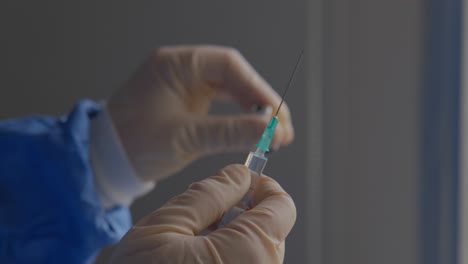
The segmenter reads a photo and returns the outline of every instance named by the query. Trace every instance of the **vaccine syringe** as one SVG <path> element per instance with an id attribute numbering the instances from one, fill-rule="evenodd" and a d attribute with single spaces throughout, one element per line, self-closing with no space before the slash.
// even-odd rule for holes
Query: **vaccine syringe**
<path id="1" fill-rule="evenodd" d="M 246 160 L 245 165 L 253 172 L 258 173 L 256 174 L 261 175 L 266 165 L 268 159 L 265 155 L 265 153 L 269 152 L 269 147 L 273 138 L 275 129 L 277 125 L 278 121 L 278 117 L 276 115 L 271 118 L 260 139 L 256 145 L 255 151 L 250 152 Z"/>
<path id="2" fill-rule="evenodd" d="M 269 150 L 269 148 L 274 136 L 275 129 L 278 123 L 278 115 L 285 98 L 286 94 L 290 87 L 299 65 L 302 59 L 303 55 L 303 51 L 301 51 L 299 58 L 296 63 L 293 71 L 291 75 L 286 88 L 282 96 L 281 101 L 274 116 L 271 119 L 265 129 L 256 145 L 256 149 L 254 151 L 250 152 L 246 160 L 245 165 L 247 167 L 254 173 L 260 176 L 265 168 L 268 159 L 265 155 Z M 228 223 L 238 215 L 244 211 L 249 209 L 251 205 L 252 193 L 252 188 L 243 198 L 241 201 L 241 207 L 235 207 L 230 210 L 226 212 L 217 225 L 218 229 Z"/>
<path id="3" fill-rule="evenodd" d="M 265 153 L 269 152 L 269 148 L 274 135 L 275 129 L 278 123 L 278 114 L 284 101 L 286 95 L 290 87 L 303 56 L 303 51 L 301 51 L 300 55 L 296 63 L 292 73 L 290 77 L 286 88 L 282 96 L 281 101 L 274 116 L 273 116 L 264 130 L 263 134 L 261 135 L 260 139 L 256 145 L 255 151 L 250 152 L 245 163 L 245 167 L 246 166 L 253 172 L 257 173 L 258 175 L 262 175 L 263 169 L 264 169 L 268 159 L 265 155 Z"/>

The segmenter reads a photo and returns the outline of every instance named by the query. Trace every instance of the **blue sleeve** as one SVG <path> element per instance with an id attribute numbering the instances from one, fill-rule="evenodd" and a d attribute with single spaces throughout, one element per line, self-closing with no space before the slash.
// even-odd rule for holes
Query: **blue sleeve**
<path id="1" fill-rule="evenodd" d="M 38 116 L 0 122 L 0 263 L 90 263 L 101 248 L 119 240 L 132 224 L 128 208 L 123 206 L 115 207 L 110 210 L 104 210 L 97 197 L 88 153 L 89 141 L 89 120 L 100 111 L 100 106 L 87 100 L 78 103 L 69 115 L 61 118 Z"/>

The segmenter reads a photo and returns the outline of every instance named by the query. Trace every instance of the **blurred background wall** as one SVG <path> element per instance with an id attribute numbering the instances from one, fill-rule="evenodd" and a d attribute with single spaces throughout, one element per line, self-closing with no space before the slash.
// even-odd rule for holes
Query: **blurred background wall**
<path id="1" fill-rule="evenodd" d="M 420 251 L 419 228 L 420 167 L 421 113 L 423 99 L 424 63 L 424 46 L 426 19 L 426 0 L 397 0 L 393 1 L 377 0 L 362 0 L 356 1 L 332 0 L 324 1 L 323 26 L 324 55 L 323 62 L 324 79 L 323 86 L 324 175 L 323 180 L 323 263 L 354 263 L 405 264 L 422 263 L 419 258 Z"/>

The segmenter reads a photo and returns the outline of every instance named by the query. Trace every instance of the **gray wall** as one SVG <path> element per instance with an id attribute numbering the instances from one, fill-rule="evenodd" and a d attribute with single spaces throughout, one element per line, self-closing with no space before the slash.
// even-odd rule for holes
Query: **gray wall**
<path id="1" fill-rule="evenodd" d="M 459 208 L 460 212 L 459 219 L 459 231 L 460 229 L 459 237 L 460 241 L 458 247 L 459 264 L 468 264 L 468 252 L 466 249 L 468 246 L 468 192 L 465 190 L 468 190 L 468 162 L 460 162 L 460 189 Z M 462 74 L 461 113 L 461 149 L 460 151 L 461 155 L 460 160 L 464 161 L 468 160 L 468 136 L 468 121 L 468 74 Z M 468 69 L 468 4 L 466 0 L 463 0 L 463 23 L 462 56 L 462 72 L 466 73 Z"/>
<path id="2" fill-rule="evenodd" d="M 420 242 L 419 225 L 419 184 L 421 120 L 420 110 L 422 98 L 423 61 L 426 1 L 420 0 L 411 1 L 405 0 L 324 0 L 324 59 L 324 89 L 324 123 L 323 231 L 323 264 L 360 264 L 364 263 L 395 264 L 410 264 L 421 263 L 419 257 Z"/>
<path id="3" fill-rule="evenodd" d="M 0 10 L 0 30 L 2 40 L 0 44 L 0 118 L 6 118 L 35 113 L 58 114 L 67 112 L 75 101 L 84 97 L 96 99 L 106 98 L 124 80 L 147 55 L 152 48 L 162 45 L 185 43 L 209 43 L 229 45 L 238 48 L 254 66 L 278 91 L 282 91 L 297 56 L 305 41 L 305 1 L 151 1 L 142 1 L 16 1 L 3 1 Z M 298 221 L 288 240 L 285 263 L 303 263 L 306 254 L 305 235 L 305 160 L 306 118 L 303 110 L 306 104 L 304 69 L 298 73 L 295 84 L 287 97 L 296 125 L 297 140 L 289 147 L 272 156 L 266 173 L 278 180 L 294 199 L 298 209 Z M 207 158 L 196 163 L 171 179 L 160 183 L 153 193 L 135 203 L 132 210 L 136 220 L 157 208 L 170 197 L 183 191 L 189 183 L 211 175 L 226 164 L 243 162 L 246 154 L 232 155 Z M 105 261 L 107 253 L 100 258 Z"/>

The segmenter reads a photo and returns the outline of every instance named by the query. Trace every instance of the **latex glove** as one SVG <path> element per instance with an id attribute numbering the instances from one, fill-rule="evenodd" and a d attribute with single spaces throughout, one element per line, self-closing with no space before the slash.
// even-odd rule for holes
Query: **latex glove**
<path id="1" fill-rule="evenodd" d="M 215 46 L 177 46 L 157 49 L 132 77 L 123 88 L 117 91 L 109 100 L 107 107 L 128 156 L 138 175 L 145 180 L 160 180 L 178 171 L 195 159 L 207 154 L 228 151 L 249 151 L 259 138 L 270 117 L 253 114 L 245 114 L 230 116 L 213 116 L 208 114 L 211 103 L 215 100 L 227 99 L 236 101 L 245 111 L 256 105 L 270 106 L 275 110 L 280 102 L 280 96 L 265 82 L 235 49 Z M 279 123 L 272 143 L 273 149 L 288 144 L 292 141 L 294 134 L 287 105 L 283 104 L 279 116 Z"/>
<path id="2" fill-rule="evenodd" d="M 241 214 L 230 223 L 206 236 L 195 236 L 221 217 L 223 213 L 235 205 L 249 189 L 250 183 L 250 172 L 244 165 L 231 165 L 220 171 L 217 176 L 211 177 L 191 185 L 187 191 L 172 199 L 161 208 L 139 221 L 124 237 L 114 250 L 111 263 L 202 263 L 206 264 L 215 263 L 219 264 L 226 263 L 266 263 L 270 264 L 282 263 L 284 256 L 284 242 L 286 237 L 295 223 L 296 213 L 294 202 L 286 192 L 273 179 L 263 176 L 258 179 L 253 198 L 254 208 Z"/>

